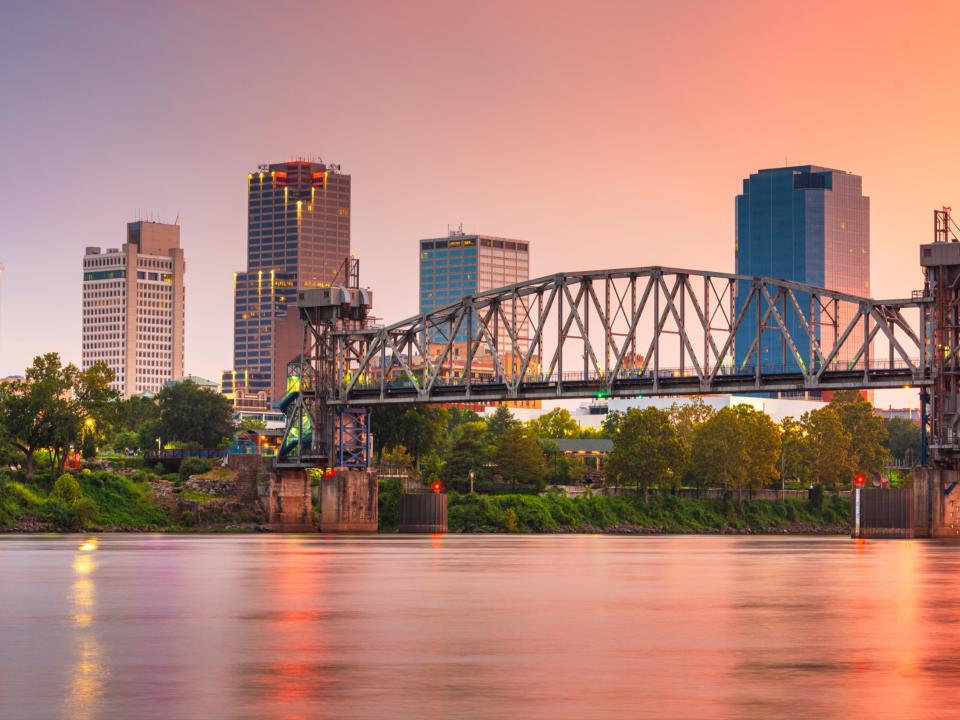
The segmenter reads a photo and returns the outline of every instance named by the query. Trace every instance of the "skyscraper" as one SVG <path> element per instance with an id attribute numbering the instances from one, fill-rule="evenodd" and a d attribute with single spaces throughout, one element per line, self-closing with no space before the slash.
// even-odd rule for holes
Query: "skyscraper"
<path id="1" fill-rule="evenodd" d="M 845 171 L 809 165 L 759 170 L 743 181 L 743 191 L 736 199 L 736 270 L 738 274 L 764 276 L 795 281 L 864 297 L 870 297 L 869 198 L 862 195 L 862 177 Z M 797 363 L 777 330 L 763 332 L 760 344 L 762 371 L 796 371 Z M 757 314 L 751 310 L 735 339 L 735 355 L 738 366 L 743 364 L 757 335 Z M 853 360 L 851 355 L 863 340 L 862 328 L 855 328 L 839 360 Z M 802 336 L 802 321 L 789 306 L 785 311 L 788 330 Z M 856 310 L 848 303 L 840 306 L 838 322 L 841 333 Z M 741 283 L 737 293 L 739 310 L 749 290 L 746 283 Z M 798 299 L 805 316 L 810 314 L 809 297 Z M 809 347 L 797 347 L 805 364 L 809 363 Z M 822 338 L 818 329 L 817 334 L 822 344 L 832 341 L 832 334 Z"/>
<path id="2" fill-rule="evenodd" d="M 83 312 L 82 365 L 85 369 L 98 362 L 104 362 L 116 375 L 111 386 L 124 397 L 145 392 L 158 392 L 165 382 L 183 376 L 185 301 L 184 279 L 185 265 L 183 251 L 180 247 L 180 225 L 138 221 L 127 224 L 127 242 L 119 249 L 111 248 L 103 252 L 99 247 L 87 247 L 83 261 Z"/>
<path id="3" fill-rule="evenodd" d="M 235 397 L 239 394 L 259 394 L 272 403 L 285 394 L 285 365 L 299 353 L 301 340 L 295 306 L 297 291 L 307 288 L 321 286 L 331 283 L 350 252 L 350 228 L 351 176 L 341 173 L 338 165 L 306 161 L 293 161 L 260 166 L 256 172 L 248 175 L 248 221 L 247 270 L 235 274 L 234 357 L 233 370 L 222 374 L 221 383 L 224 392 Z"/>
<path id="4" fill-rule="evenodd" d="M 448 233 L 447 237 L 420 240 L 420 291 L 419 302 L 420 312 L 428 312 L 457 302 L 465 297 L 529 279 L 529 242 L 477 234 L 466 234 L 460 229 Z M 529 327 L 524 323 L 518 337 L 524 342 L 529 340 Z M 457 335 L 457 341 L 465 343 L 467 337 L 465 328 Z"/>

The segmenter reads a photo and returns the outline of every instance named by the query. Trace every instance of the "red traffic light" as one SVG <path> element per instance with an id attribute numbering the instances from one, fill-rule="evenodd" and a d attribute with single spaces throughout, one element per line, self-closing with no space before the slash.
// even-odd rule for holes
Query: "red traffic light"
<path id="1" fill-rule="evenodd" d="M 858 473 L 854 478 L 854 483 L 856 487 L 863 487 L 865 484 L 865 477 L 862 473 Z"/>
<path id="2" fill-rule="evenodd" d="M 432 489 L 434 493 L 440 493 L 442 488 L 442 486 L 440 482 L 439 481 L 435 481 L 432 485 Z"/>

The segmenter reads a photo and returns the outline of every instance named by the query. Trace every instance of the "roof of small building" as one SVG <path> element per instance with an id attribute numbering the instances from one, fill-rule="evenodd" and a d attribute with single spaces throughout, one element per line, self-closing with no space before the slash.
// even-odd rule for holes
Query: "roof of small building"
<path id="1" fill-rule="evenodd" d="M 594 438 L 592 439 L 552 439 L 548 441 L 554 443 L 564 452 L 591 452 L 608 453 L 612 451 L 613 443 L 611 439 L 605 438 Z"/>

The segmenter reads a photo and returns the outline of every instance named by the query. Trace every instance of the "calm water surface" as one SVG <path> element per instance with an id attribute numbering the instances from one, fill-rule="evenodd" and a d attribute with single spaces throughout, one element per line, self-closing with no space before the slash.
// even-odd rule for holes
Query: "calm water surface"
<path id="1" fill-rule="evenodd" d="M 690 537 L 480 536 L 342 538 L 295 536 L 201 537 L 112 535 L 97 537 L 0 537 L 0 718 L 746 718 L 960 718 L 960 546 L 917 541 L 853 542 L 847 539 Z"/>

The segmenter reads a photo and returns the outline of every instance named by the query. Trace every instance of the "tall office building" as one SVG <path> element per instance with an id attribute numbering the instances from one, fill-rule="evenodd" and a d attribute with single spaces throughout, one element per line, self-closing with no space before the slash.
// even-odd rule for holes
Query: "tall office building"
<path id="1" fill-rule="evenodd" d="M 736 199 L 736 270 L 738 274 L 765 276 L 795 281 L 864 297 L 870 297 L 869 198 L 862 195 L 862 178 L 849 172 L 810 165 L 759 170 L 743 181 L 743 191 Z M 797 363 L 778 331 L 766 331 L 761 339 L 761 369 L 773 372 L 798 370 Z M 738 365 L 744 362 L 756 337 L 757 313 L 750 311 L 735 339 L 735 355 Z M 863 339 L 863 329 L 856 327 L 838 360 L 850 362 Z M 804 336 L 802 324 L 794 309 L 787 307 L 787 328 L 797 337 Z M 855 307 L 841 305 L 838 321 L 841 334 L 853 316 Z M 817 334 L 826 354 L 834 336 L 821 328 Z M 738 310 L 750 290 L 746 282 L 738 288 Z M 805 364 L 809 363 L 809 346 L 799 346 L 798 351 Z M 810 317 L 809 298 L 799 298 L 805 316 Z"/>
<path id="2" fill-rule="evenodd" d="M 350 226 L 351 176 L 341 173 L 339 166 L 319 162 L 293 161 L 260 166 L 256 172 L 248 175 L 248 219 L 247 270 L 235 274 L 234 355 L 233 370 L 224 372 L 221 378 L 222 391 L 238 400 L 243 396 L 260 398 L 260 404 L 278 401 L 285 394 L 286 364 L 300 352 L 302 339 L 295 307 L 297 292 L 306 288 L 323 286 L 332 282 L 350 253 Z"/>
<path id="3" fill-rule="evenodd" d="M 82 367 L 86 369 L 98 362 L 104 362 L 114 373 L 113 388 L 126 398 L 136 394 L 159 391 L 165 382 L 183 376 L 185 301 L 184 279 L 185 265 L 183 251 L 180 247 L 180 225 L 138 221 L 127 224 L 127 241 L 120 249 L 111 248 L 104 251 L 97 247 L 87 247 L 83 261 L 83 312 Z"/>
<path id="4" fill-rule="evenodd" d="M 450 231 L 447 237 L 420 240 L 420 286 L 419 307 L 422 314 L 457 302 L 465 297 L 529 279 L 529 242 L 477 234 L 465 234 L 462 230 Z M 523 322 L 519 337 L 522 345 L 529 341 L 529 326 Z M 465 343 L 467 337 L 465 328 L 458 334 L 457 341 Z"/>

